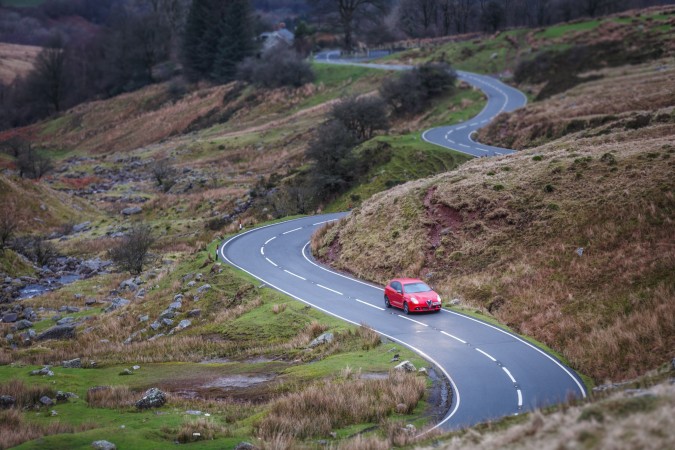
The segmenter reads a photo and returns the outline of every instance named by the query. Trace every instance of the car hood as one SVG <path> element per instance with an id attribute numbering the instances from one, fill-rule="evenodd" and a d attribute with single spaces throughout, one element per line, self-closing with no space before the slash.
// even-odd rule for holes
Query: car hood
<path id="1" fill-rule="evenodd" d="M 422 302 L 426 302 L 428 300 L 433 301 L 437 301 L 437 294 L 434 292 L 428 291 L 430 292 L 425 292 L 412 294 L 408 294 L 409 297 L 415 297 L 418 301 Z"/>

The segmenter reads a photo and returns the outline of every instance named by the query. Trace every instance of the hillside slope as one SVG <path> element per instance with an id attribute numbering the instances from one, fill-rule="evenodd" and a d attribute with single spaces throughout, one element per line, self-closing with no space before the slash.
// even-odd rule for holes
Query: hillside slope
<path id="1" fill-rule="evenodd" d="M 627 105 L 617 120 L 581 131 L 509 157 L 475 160 L 450 173 L 400 186 L 376 196 L 350 215 L 318 250 L 337 267 L 381 283 L 393 275 L 423 276 L 447 298 L 460 298 L 465 304 L 485 311 L 520 332 L 534 337 L 561 352 L 575 368 L 599 380 L 624 378 L 638 375 L 672 357 L 672 340 L 675 335 L 675 250 L 673 244 L 675 121 L 672 107 L 645 111 L 649 104 Z M 569 91 L 569 98 L 589 98 L 588 89 L 596 89 L 592 98 L 618 98 L 630 87 L 648 97 L 653 88 L 657 94 L 675 70 L 661 62 L 660 81 L 644 85 L 640 75 L 647 67 L 628 67 L 608 73 L 605 79 Z M 527 107 L 518 115 L 526 115 L 530 109 L 554 122 L 560 111 L 554 99 Z M 655 120 L 633 120 L 647 114 Z"/>

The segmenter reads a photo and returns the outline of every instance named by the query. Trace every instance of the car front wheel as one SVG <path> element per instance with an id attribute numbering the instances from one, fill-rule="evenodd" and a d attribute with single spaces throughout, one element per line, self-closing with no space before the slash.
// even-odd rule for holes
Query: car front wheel
<path id="1" fill-rule="evenodd" d="M 390 308 L 391 306 L 391 304 L 387 296 L 385 294 L 384 299 L 384 301 L 386 308 Z"/>
<path id="2" fill-rule="evenodd" d="M 409 308 L 407 302 L 405 302 L 403 306 L 403 310 L 406 315 L 409 314 Z"/>

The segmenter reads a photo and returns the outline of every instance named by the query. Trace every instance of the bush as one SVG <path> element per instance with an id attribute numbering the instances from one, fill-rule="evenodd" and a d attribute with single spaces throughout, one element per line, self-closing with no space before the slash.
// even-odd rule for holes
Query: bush
<path id="1" fill-rule="evenodd" d="M 385 80 L 380 90 L 380 94 L 393 110 L 395 114 L 402 115 L 420 113 L 436 97 L 452 92 L 457 76 L 454 70 L 448 65 L 444 63 L 427 63 L 397 77 Z"/>
<path id="2" fill-rule="evenodd" d="M 276 46 L 267 51 L 259 58 L 247 58 L 238 65 L 237 70 L 237 78 L 264 88 L 277 88 L 285 86 L 299 87 L 314 80 L 314 74 L 309 63 L 301 57 L 298 53 L 291 49 L 280 46 Z"/>
<path id="3" fill-rule="evenodd" d="M 335 104 L 331 109 L 330 116 L 344 125 L 356 138 L 360 142 L 371 139 L 377 130 L 386 130 L 389 126 L 386 104 L 382 98 L 378 96 L 364 96 L 362 97 L 348 97 Z"/>
<path id="4" fill-rule="evenodd" d="M 138 223 L 133 226 L 128 234 L 120 241 L 118 245 L 112 248 L 108 252 L 109 256 L 118 267 L 123 270 L 128 271 L 132 274 L 138 274 L 142 272 L 143 266 L 151 261 L 153 257 L 149 254 L 149 250 L 155 240 L 149 225 L 142 223 Z"/>
<path id="5" fill-rule="evenodd" d="M 53 244 L 47 241 L 43 237 L 37 236 L 26 236 L 28 237 L 17 238 L 12 241 L 12 248 L 18 253 L 22 254 L 30 259 L 39 266 L 43 266 L 49 264 L 52 260 L 58 256 L 58 252 Z"/>

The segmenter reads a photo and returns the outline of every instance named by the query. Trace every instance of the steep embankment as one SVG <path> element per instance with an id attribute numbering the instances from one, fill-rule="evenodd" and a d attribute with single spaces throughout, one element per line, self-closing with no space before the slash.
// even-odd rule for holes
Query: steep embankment
<path id="1" fill-rule="evenodd" d="M 446 174 L 397 187 L 373 198 L 340 224 L 338 233 L 327 233 L 320 252 L 335 265 L 381 283 L 394 274 L 427 277 L 446 298 L 459 297 L 464 303 L 491 313 L 502 322 L 561 351 L 575 368 L 600 380 L 631 377 L 672 358 L 672 340 L 675 333 L 675 295 L 673 234 L 675 133 L 673 110 L 657 103 L 653 109 L 639 101 L 605 114 L 617 114 L 617 118 L 509 157 L 476 160 Z M 628 91 L 641 90 L 643 98 L 659 94 L 675 70 L 662 64 L 608 71 L 604 79 L 577 87 L 564 95 L 581 103 L 598 104 L 603 97 L 609 106 Z M 560 110 L 556 98 L 525 108 L 554 121 Z M 642 82 L 644 71 L 655 73 L 651 83 Z"/>

